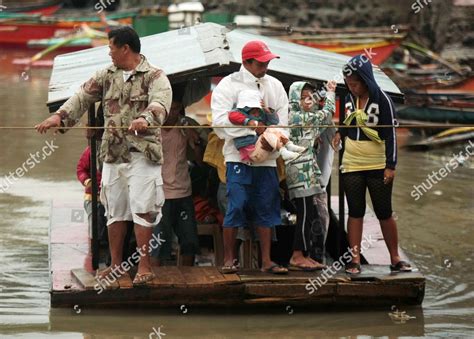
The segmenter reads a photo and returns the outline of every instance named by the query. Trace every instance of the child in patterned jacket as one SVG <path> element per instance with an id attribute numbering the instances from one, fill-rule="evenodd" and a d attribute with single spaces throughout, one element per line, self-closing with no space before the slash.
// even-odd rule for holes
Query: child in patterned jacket
<path id="1" fill-rule="evenodd" d="M 329 81 L 326 87 L 328 91 L 323 108 L 319 111 L 319 102 L 315 98 L 315 88 L 309 83 L 301 81 L 292 84 L 289 93 L 290 112 L 289 117 L 289 124 L 303 126 L 299 128 L 292 128 L 290 134 L 290 140 L 300 147 L 304 147 L 306 151 L 295 161 L 286 165 L 286 181 L 290 198 L 296 206 L 297 216 L 292 256 L 289 265 L 290 270 L 311 271 L 325 267 L 320 263 L 309 256 L 311 246 L 324 246 L 324 244 L 311 244 L 311 233 L 313 228 L 320 228 L 321 232 L 325 231 L 319 217 L 318 210 L 314 202 L 314 197 L 322 191 L 320 183 L 321 172 L 317 164 L 316 152 L 313 146 L 324 129 L 319 127 L 327 123 L 328 119 L 335 113 L 335 97 L 336 81 Z M 302 128 L 309 125 L 313 128 Z"/>

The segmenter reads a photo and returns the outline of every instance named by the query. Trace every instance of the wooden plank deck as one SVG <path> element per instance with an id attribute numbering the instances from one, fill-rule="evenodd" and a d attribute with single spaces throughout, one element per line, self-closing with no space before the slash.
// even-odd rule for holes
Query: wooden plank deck
<path id="1" fill-rule="evenodd" d="M 203 306 L 296 305 L 318 307 L 329 305 L 420 305 L 424 297 L 425 279 L 419 272 L 395 274 L 390 273 L 386 259 L 389 255 L 380 250 L 379 242 L 383 240 L 378 233 L 379 229 L 377 220 L 368 214 L 364 226 L 364 236 L 377 239 L 364 254 L 370 265 L 364 265 L 362 275 L 350 277 L 340 271 L 328 277 L 327 282 L 310 294 L 307 287 L 309 280 L 320 278 L 323 282 L 322 272 L 291 272 L 287 275 L 282 276 L 263 273 L 258 270 L 242 270 L 237 274 L 223 275 L 214 267 L 186 267 L 166 266 L 155 269 L 156 278 L 147 287 L 133 288 L 131 278 L 123 277 L 99 294 L 98 283 L 86 263 L 88 247 L 86 216 L 81 217 L 81 204 L 70 204 L 62 202 L 53 202 L 50 235 L 51 300 L 51 307 L 72 307 L 76 305 L 91 307 L 142 306 L 156 307 Z"/>

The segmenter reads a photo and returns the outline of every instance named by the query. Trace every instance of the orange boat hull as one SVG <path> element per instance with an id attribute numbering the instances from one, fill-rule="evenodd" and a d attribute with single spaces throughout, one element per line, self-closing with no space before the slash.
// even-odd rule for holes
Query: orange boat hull
<path id="1" fill-rule="evenodd" d="M 292 39 L 291 41 L 298 44 L 333 52 L 343 54 L 350 56 L 355 56 L 364 53 L 370 57 L 373 64 L 379 65 L 388 59 L 395 49 L 400 45 L 401 41 L 383 41 L 375 43 L 365 44 L 330 43 L 322 43 L 309 40 L 299 39 Z"/>
<path id="2" fill-rule="evenodd" d="M 16 13 L 31 14 L 39 14 L 43 16 L 50 16 L 57 12 L 61 8 L 64 1 L 56 0 L 47 0 L 25 1 L 21 1 L 3 0 L 3 5 L 6 7 L 6 12 Z M 2 1 L 0 1 L 0 6 L 2 3 Z"/>
<path id="3" fill-rule="evenodd" d="M 0 24 L 0 46 L 5 45 L 26 46 L 29 40 L 43 39 L 47 39 L 55 37 L 64 36 L 71 33 L 75 30 L 80 28 L 82 22 L 67 21 L 69 22 L 41 23 L 4 23 Z M 87 24 L 92 28 L 96 29 L 104 26 L 104 24 L 100 22 L 92 22 Z M 116 20 L 122 24 L 131 24 L 132 19 L 122 19 Z"/>
<path id="4" fill-rule="evenodd" d="M 43 8 L 36 9 L 24 12 L 24 13 L 31 14 L 40 14 L 44 16 L 50 16 L 57 12 L 61 7 L 61 5 L 52 5 L 54 6 L 50 6 Z"/>
<path id="5" fill-rule="evenodd" d="M 446 94 L 469 93 L 474 93 L 474 77 L 471 77 L 457 84 L 447 87 L 440 88 L 439 86 L 430 86 L 426 88 L 428 93 L 437 94 Z"/>

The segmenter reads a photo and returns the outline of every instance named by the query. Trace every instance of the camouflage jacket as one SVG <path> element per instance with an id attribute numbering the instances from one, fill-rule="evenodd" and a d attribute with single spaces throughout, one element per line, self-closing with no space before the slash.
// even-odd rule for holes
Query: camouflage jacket
<path id="1" fill-rule="evenodd" d="M 320 183 L 321 172 L 318 166 L 315 150 L 313 146 L 316 140 L 325 129 L 317 126 L 327 124 L 331 120 L 335 110 L 335 95 L 332 91 L 328 93 L 324 106 L 320 111 L 316 104 L 311 111 L 307 112 L 301 109 L 300 103 L 301 99 L 301 95 L 306 82 L 301 81 L 292 83 L 289 92 L 289 100 L 290 104 L 289 123 L 291 125 L 314 126 L 314 128 L 291 128 L 290 140 L 299 146 L 306 147 L 306 151 L 296 160 L 286 165 L 286 178 L 290 199 L 306 197 L 323 192 Z"/>
<path id="2" fill-rule="evenodd" d="M 107 163 L 123 163 L 130 162 L 131 158 L 129 149 L 133 147 L 144 154 L 151 161 L 158 164 L 163 162 L 161 135 L 160 128 L 150 129 L 137 135 L 128 131 L 131 121 L 139 117 L 144 117 L 154 125 L 162 125 L 166 118 L 170 108 L 172 97 L 172 92 L 170 82 L 162 70 L 150 65 L 143 55 L 142 60 L 126 82 L 123 77 L 123 71 L 113 65 L 103 70 L 98 71 L 94 76 L 81 86 L 77 92 L 59 108 L 58 112 L 65 127 L 74 126 L 91 104 L 101 101 L 103 106 L 105 129 L 101 145 L 100 156 L 101 160 Z M 122 129 L 109 128 L 108 127 L 122 126 L 127 127 Z"/>

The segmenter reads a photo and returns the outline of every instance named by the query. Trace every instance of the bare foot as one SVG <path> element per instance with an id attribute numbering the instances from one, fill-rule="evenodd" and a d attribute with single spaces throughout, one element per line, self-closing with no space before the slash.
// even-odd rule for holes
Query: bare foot
<path id="1" fill-rule="evenodd" d="M 306 269 L 314 269 L 318 267 L 304 257 L 298 257 L 296 258 L 291 258 L 289 263 L 290 265 Z"/>
<path id="2" fill-rule="evenodd" d="M 128 274 L 126 271 L 121 270 L 120 266 L 116 265 L 114 266 L 116 267 L 109 266 L 102 270 L 101 271 L 97 270 L 96 277 L 100 279 L 104 279 L 107 277 L 113 278 L 117 278 L 123 275 Z"/>
<path id="3" fill-rule="evenodd" d="M 326 265 L 322 264 L 315 260 L 310 257 L 306 257 L 307 260 L 313 265 L 319 269 L 323 269 L 327 267 Z"/>

